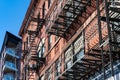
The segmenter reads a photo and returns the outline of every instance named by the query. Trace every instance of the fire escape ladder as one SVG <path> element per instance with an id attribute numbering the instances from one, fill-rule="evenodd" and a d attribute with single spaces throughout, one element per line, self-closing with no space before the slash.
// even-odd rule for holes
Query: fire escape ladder
<path id="1" fill-rule="evenodd" d="M 24 67 L 25 69 L 27 65 L 28 66 L 27 69 L 23 70 L 25 71 L 25 75 L 23 76 L 25 76 L 25 80 L 28 79 L 32 79 L 32 80 L 35 78 L 33 77 L 35 72 L 36 74 L 38 69 L 39 68 L 41 63 L 44 64 L 40 61 L 44 61 L 45 63 L 45 59 L 38 58 L 37 51 L 37 47 L 38 49 L 36 42 L 35 38 L 36 40 L 36 36 L 37 38 L 41 29 L 45 23 L 45 19 L 41 18 L 40 17 L 40 12 L 37 16 L 37 18 L 33 17 L 32 15 L 31 20 L 32 21 L 37 23 L 37 27 L 36 30 L 27 30 L 26 32 L 28 35 L 27 42 L 24 43 L 24 48 L 23 53 L 28 55 L 26 55 L 26 59 Z M 34 63 L 31 63 L 32 62 Z"/>
<path id="2" fill-rule="evenodd" d="M 88 55 L 101 59 L 100 56 L 101 58 L 101 53 L 100 55 L 101 51 L 101 50 L 92 49 L 93 53 L 94 51 L 95 53 L 96 54 L 90 53 Z M 103 50 L 104 54 L 103 55 L 105 59 L 104 62 L 107 63 L 108 63 L 109 57 L 109 53 L 108 55 L 109 51 L 110 50 Z M 112 52 L 113 55 L 114 53 L 113 58 L 114 59 L 116 59 L 117 54 L 119 54 L 120 50 L 118 49 L 119 50 L 114 50 L 110 51 Z M 120 45 L 120 43 L 113 42 L 109 42 L 114 46 L 115 45 Z M 116 47 L 120 48 L 120 47 L 116 46 Z"/>
<path id="3" fill-rule="evenodd" d="M 70 30 L 73 30 L 72 32 L 74 31 L 75 33 L 74 29 L 72 28 L 71 27 L 71 26 L 77 18 L 79 16 L 83 17 L 82 16 L 82 14 L 86 12 L 86 7 L 89 6 L 90 6 L 91 2 L 91 0 L 87 0 L 83 1 L 79 0 L 71 0 L 69 1 L 70 0 L 66 1 L 66 2 L 60 13 L 58 15 L 54 22 L 54 24 L 47 30 L 48 34 L 51 34 L 62 37 L 66 39 L 67 38 L 67 34 L 68 35 L 72 36 L 73 33 L 70 32 Z M 61 27 L 56 26 L 58 25 Z"/>
<path id="4" fill-rule="evenodd" d="M 86 55 L 85 54 L 85 58 L 84 56 L 81 60 L 75 61 L 73 65 L 71 65 L 71 67 L 67 69 L 62 73 L 60 77 L 58 77 L 58 80 L 66 79 L 70 80 L 68 79 L 79 80 L 83 80 L 81 79 L 86 80 L 90 77 L 88 76 L 91 76 L 96 73 L 95 72 L 96 70 L 99 74 L 99 70 L 101 65 L 101 59 L 95 58 L 94 57 L 89 55 L 90 56 Z"/>
<path id="5" fill-rule="evenodd" d="M 93 46 L 93 50 L 88 51 L 89 53 L 83 55 L 85 56 L 81 58 L 77 58 L 78 55 L 74 55 L 73 58 L 73 65 L 72 63 L 70 68 L 66 68 L 64 72 L 62 73 L 60 77 L 58 77 L 58 80 L 66 79 L 70 80 L 68 79 L 77 80 L 87 80 L 90 76 L 95 75 L 95 71 L 96 72 L 100 73 L 102 63 L 101 60 L 100 50 L 99 49 L 95 49 L 95 52 L 94 50 L 93 52 L 94 48 Z M 103 54 L 107 57 L 108 57 L 107 54 Z"/>
<path id="6" fill-rule="evenodd" d="M 35 76 L 34 75 L 35 72 L 38 76 L 39 74 L 39 70 L 41 66 L 45 63 L 45 58 L 40 57 L 39 58 L 37 54 L 32 54 L 31 56 L 31 60 L 37 62 L 35 63 L 31 63 L 28 68 L 29 74 L 29 79 L 33 79 L 35 78 L 31 76 Z"/>
<path id="7" fill-rule="evenodd" d="M 30 55 L 35 54 L 36 54 L 37 49 L 37 45 L 35 41 L 35 40 L 37 36 L 36 31 L 31 30 L 27 30 L 27 34 L 29 35 L 27 39 L 28 39 L 27 42 L 28 40 L 27 44 L 28 42 L 28 49 L 27 49 L 29 54 L 27 56 L 26 62 L 26 66 L 28 66 L 28 69 L 26 71 L 27 76 L 25 77 L 28 79 L 33 79 L 34 78 L 35 68 L 31 68 L 34 67 L 34 64 L 29 66 L 30 62 L 31 62 L 31 58 L 32 56 Z"/>
<path id="8" fill-rule="evenodd" d="M 40 67 L 42 64 L 45 64 L 45 58 L 44 57 L 40 57 L 40 56 L 36 54 L 32 54 L 31 56 L 31 60 L 33 60 L 37 62 Z"/>
<path id="9" fill-rule="evenodd" d="M 120 22 L 120 19 L 114 18 L 110 18 L 109 16 L 109 20 L 115 22 Z M 101 15 L 101 20 L 104 21 L 106 21 L 106 17 L 102 16 Z"/>
<path id="10" fill-rule="evenodd" d="M 36 31 L 34 31 L 28 30 L 29 38 L 30 43 L 29 41 L 30 47 L 29 52 L 30 56 L 28 61 L 32 61 L 34 63 L 27 64 L 28 66 L 28 75 L 29 79 L 33 79 L 35 77 L 33 77 L 35 73 L 38 74 L 39 74 L 38 71 L 41 66 L 45 63 L 45 58 L 41 57 L 40 58 L 37 52 L 37 48 L 38 49 L 37 45 L 35 41 L 35 39 L 37 36 L 36 35 Z"/>
<path id="11" fill-rule="evenodd" d="M 35 40 L 36 35 L 36 31 L 28 30 L 27 29 L 28 36 L 29 34 L 28 40 L 29 38 L 28 42 L 29 40 L 28 44 L 31 45 Z"/>
<path id="12" fill-rule="evenodd" d="M 119 48 L 120 41 L 118 39 L 120 31 L 119 25 L 120 19 L 120 14 L 119 9 L 120 11 L 120 4 L 119 6 L 120 2 L 119 1 L 117 2 L 114 0 L 112 1 L 104 0 L 104 4 L 105 16 L 101 16 L 101 14 L 99 4 L 99 0 L 97 0 L 97 5 L 98 21 L 98 26 L 99 38 L 99 42 L 100 46 L 98 47 L 101 49 L 97 50 L 93 49 L 94 52 L 98 52 L 101 53 L 102 63 L 102 69 L 104 77 L 103 79 L 105 80 L 106 78 L 106 69 L 107 71 L 106 66 L 107 68 L 109 64 L 110 65 L 111 73 L 111 74 L 109 75 L 114 76 L 113 62 L 118 59 L 117 55 L 118 55 L 120 51 L 120 46 Z M 107 27 L 108 32 L 107 35 L 108 35 L 106 40 L 104 40 L 102 34 L 101 21 L 105 22 Z M 107 50 L 103 50 L 104 47 Z M 106 52 L 108 57 L 106 57 L 106 53 L 105 55 Z M 104 61 L 107 60 L 107 63 Z M 106 59 L 107 58 L 109 59 Z"/>
<path id="13" fill-rule="evenodd" d="M 35 66 L 31 64 L 32 65 L 28 65 L 31 63 L 29 63 L 31 60 L 31 56 L 32 54 L 36 54 L 37 49 L 37 45 L 35 41 L 36 35 L 36 31 L 28 30 L 27 29 L 28 36 L 29 34 L 28 41 L 28 48 L 29 46 L 28 53 L 29 53 L 27 57 L 27 60 L 25 60 L 29 62 L 26 64 L 27 68 L 26 72 L 27 76 L 27 79 L 34 79 L 35 68 L 32 68 Z"/>
<path id="14" fill-rule="evenodd" d="M 112 10 L 110 11 L 116 12 L 120 14 L 120 7 L 116 7 L 120 5 L 120 2 L 118 1 L 114 1 L 112 2 L 112 1 L 107 3 L 110 5 L 109 10 Z"/>
<path id="15" fill-rule="evenodd" d="M 40 58 L 37 52 L 37 48 L 38 50 L 37 44 L 35 43 L 36 31 L 35 33 L 34 31 L 32 35 L 35 35 L 35 36 L 34 36 L 31 38 L 32 40 L 30 47 L 32 48 L 30 48 L 30 52 L 31 56 L 30 54 L 30 60 L 34 62 L 29 65 L 29 70 L 28 68 L 29 73 L 27 74 L 30 74 L 29 77 L 30 80 L 35 73 L 39 75 L 39 71 L 38 71 L 41 66 L 45 63 L 45 58 L 41 57 Z"/>
<path id="16" fill-rule="evenodd" d="M 101 15 L 100 13 L 99 0 L 95 1 L 97 2 L 97 6 L 98 20 L 98 25 L 99 37 L 99 41 L 100 41 L 98 46 L 96 48 L 96 46 L 91 49 L 93 50 L 87 51 L 90 53 L 85 54 L 81 59 L 76 61 L 75 57 L 73 57 L 73 61 L 72 63 L 74 64 L 68 65 L 71 67 L 67 68 L 65 66 L 65 70 L 58 78 L 58 80 L 88 80 L 91 76 L 95 75 L 96 72 L 102 74 L 103 72 L 104 78 L 104 80 L 106 79 L 106 73 L 107 69 L 106 69 L 110 63 L 111 72 L 113 77 L 113 65 L 112 60 L 116 60 L 116 54 L 119 54 L 120 53 L 120 49 L 116 48 L 117 47 L 112 46 L 113 44 L 120 46 L 120 45 L 119 45 L 120 41 L 119 42 L 115 39 L 114 38 L 114 34 L 110 34 L 112 33 L 116 33 L 119 34 L 119 29 L 120 31 L 119 26 L 120 24 L 115 24 L 119 22 L 120 22 L 120 15 L 118 11 L 116 10 L 112 11 L 111 6 L 110 8 L 108 6 L 108 9 L 110 9 L 111 10 L 108 10 L 107 9 L 108 4 L 107 0 L 104 0 L 105 5 L 106 17 L 104 16 L 99 16 Z M 107 23 L 108 32 L 108 36 L 107 40 L 104 41 L 104 40 L 102 36 L 101 25 L 101 21 L 103 21 Z M 60 19 L 63 19 L 64 19 L 64 20 L 69 18 L 70 22 L 73 19 L 75 19 L 70 16 L 65 16 L 62 14 L 61 13 L 58 17 L 57 22 L 56 24 L 62 25 L 62 27 L 65 22 L 59 22 L 61 21 Z M 73 9 L 74 6 L 70 6 L 70 4 L 68 4 L 62 9 L 67 12 L 72 13 L 72 10 L 69 9 Z M 110 24 L 118 25 L 115 27 L 114 25 L 112 30 L 111 31 L 111 26 L 108 25 L 112 25 Z M 74 0 L 75 2 L 79 2 L 79 0 Z M 76 14 L 75 12 L 75 14 L 73 13 L 75 16 Z M 101 71 L 102 69 L 102 72 L 99 72 Z M 108 16 L 107 14 L 108 12 Z"/>
<path id="17" fill-rule="evenodd" d="M 101 59 L 101 55 L 97 53 L 88 53 L 89 56 L 92 56 L 96 58 Z"/>
<path id="18" fill-rule="evenodd" d="M 26 54 L 28 54 L 28 43 L 26 42 L 22 43 L 24 44 L 24 49 L 22 50 L 23 56 L 22 54 L 22 59 L 24 59 Z"/>
<path id="19" fill-rule="evenodd" d="M 35 65 L 37 64 L 30 64 L 28 67 L 28 80 L 30 79 L 34 79 L 34 73 L 36 73 L 37 66 Z"/>
<path id="20" fill-rule="evenodd" d="M 31 54 L 35 53 L 37 49 L 36 46 L 35 41 L 36 35 L 36 31 L 29 30 L 28 29 L 26 33 L 30 36 L 27 37 L 27 41 L 25 42 L 24 43 L 23 57 L 23 59 L 26 58 L 26 60 L 24 66 L 24 78 L 25 80 L 29 78 L 33 79 L 29 76 L 32 76 L 31 71 L 29 71 L 27 66 L 28 66 L 31 56 Z M 26 57 L 25 58 L 25 56 L 26 56 Z"/>
<path id="21" fill-rule="evenodd" d="M 45 23 L 45 19 L 44 18 L 40 18 L 40 11 L 37 16 L 37 18 L 33 17 L 32 17 L 31 21 L 36 22 L 37 22 L 37 26 L 36 33 L 35 32 L 36 36 L 38 36 L 41 29 Z"/>
<path id="22" fill-rule="evenodd" d="M 120 8 L 110 7 L 109 9 L 112 11 L 119 13 L 120 13 Z"/>
<path id="23" fill-rule="evenodd" d="M 108 10 L 109 10 L 108 13 L 109 11 L 109 16 L 108 17 L 111 25 L 112 23 L 110 22 L 120 22 L 120 7 L 116 7 L 120 5 L 120 4 L 119 0 L 118 2 L 114 1 L 112 2 L 108 2 L 107 6 L 108 5 L 109 5 Z M 106 17 L 105 16 L 101 16 L 101 20 L 106 22 Z"/>

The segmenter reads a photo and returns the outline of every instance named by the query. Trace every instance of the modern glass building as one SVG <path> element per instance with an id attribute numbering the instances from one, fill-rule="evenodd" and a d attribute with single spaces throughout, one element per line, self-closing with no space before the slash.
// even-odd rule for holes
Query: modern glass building
<path id="1" fill-rule="evenodd" d="M 6 32 L 6 33 L 2 47 L 0 55 L 0 62 L 1 60 L 0 65 L 1 63 L 0 68 L 0 80 L 19 80 L 20 74 L 20 66 L 21 52 L 21 39 L 12 34 L 8 32 Z"/>

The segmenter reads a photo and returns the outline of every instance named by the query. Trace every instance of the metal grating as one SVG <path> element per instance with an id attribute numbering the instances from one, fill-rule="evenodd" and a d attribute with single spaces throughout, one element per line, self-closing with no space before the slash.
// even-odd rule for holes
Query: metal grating
<path id="1" fill-rule="evenodd" d="M 47 32 L 50 34 L 51 34 L 65 38 L 66 38 L 67 35 L 71 35 L 70 29 L 73 30 L 75 29 L 71 27 L 71 26 L 75 20 L 76 20 L 78 16 L 81 16 L 82 18 L 82 14 L 86 12 L 86 7 L 91 5 L 91 0 L 83 0 L 85 1 L 79 0 L 68 0 L 60 13 L 55 21 L 54 21 L 53 25 L 49 28 L 48 28 Z M 56 25 L 61 25 L 59 27 Z"/>

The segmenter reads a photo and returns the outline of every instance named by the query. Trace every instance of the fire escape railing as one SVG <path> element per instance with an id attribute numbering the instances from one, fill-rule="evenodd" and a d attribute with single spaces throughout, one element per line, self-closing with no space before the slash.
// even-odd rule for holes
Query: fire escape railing
<path id="1" fill-rule="evenodd" d="M 120 9 L 120 2 L 113 0 L 115 1 L 110 1 L 104 0 L 104 6 L 105 16 L 102 15 L 101 17 L 101 14 L 99 4 L 99 0 L 97 0 L 97 10 L 98 16 L 97 14 L 98 18 L 98 25 L 99 37 L 99 41 L 100 49 L 98 50 L 94 50 L 97 52 L 101 53 L 101 55 L 102 61 L 101 59 L 102 65 L 102 69 L 101 67 L 103 74 L 103 79 L 101 80 L 104 80 L 109 77 L 106 76 L 106 66 L 110 65 L 111 72 L 110 75 L 113 76 L 114 76 L 113 62 L 116 60 L 118 60 L 120 58 L 119 54 L 120 50 L 119 43 L 120 45 L 118 38 L 120 37 L 118 36 L 120 31 L 119 27 L 120 15 L 119 11 Z M 108 34 L 107 32 L 107 37 L 105 40 L 104 37 L 102 35 L 103 33 L 101 27 L 102 27 L 101 22 L 102 21 L 106 23 Z M 106 59 L 104 54 L 106 53 L 110 53 L 106 55 L 108 55 L 108 62 L 106 63 L 104 63 Z"/>
<path id="2" fill-rule="evenodd" d="M 86 55 L 84 52 L 84 56 L 80 58 L 81 57 L 77 58 L 76 59 L 77 55 L 75 54 L 74 56 L 73 54 L 72 63 L 69 68 L 65 68 L 64 72 L 61 73 L 60 76 L 58 76 L 57 80 L 62 80 L 66 79 L 70 80 L 68 79 L 77 80 L 89 80 L 91 76 L 95 75 L 96 73 L 103 74 L 101 73 L 102 65 L 102 60 L 101 62 L 102 58 L 100 53 L 101 53 L 100 47 L 99 49 L 98 43 L 96 48 L 96 46 L 90 49 Z M 104 59 L 105 69 L 109 64 L 109 53 L 108 55 L 109 51 L 107 50 L 108 51 L 104 50 L 103 49 L 104 55 L 103 53 Z M 120 57 L 118 58 L 119 51 L 112 51 L 113 55 L 114 53 L 113 58 L 113 60 L 118 60 Z"/>
<path id="3" fill-rule="evenodd" d="M 65 37 L 69 34 L 70 36 L 71 34 L 69 31 L 69 30 L 72 24 L 77 18 L 79 16 L 83 17 L 82 16 L 82 15 L 85 11 L 86 13 L 86 7 L 91 5 L 91 0 L 83 0 L 85 1 L 79 0 L 66 0 L 65 4 L 63 6 L 59 12 L 56 16 L 54 20 L 50 23 L 50 21 L 48 22 L 47 27 L 48 27 L 47 30 L 48 34 L 50 34 L 58 36 L 65 38 L 67 38 Z M 73 27 L 72 30 L 74 30 Z M 57 26 L 58 25 L 60 26 Z"/>
<path id="4" fill-rule="evenodd" d="M 99 42 L 86 53 L 83 55 L 85 56 L 80 59 L 74 62 L 75 57 L 71 58 L 73 59 L 72 63 L 69 68 L 65 68 L 64 73 L 63 71 L 61 75 L 60 73 L 60 76 L 56 79 L 59 80 L 63 80 L 65 79 L 70 80 L 68 79 L 75 80 L 91 80 L 91 76 L 93 76 L 97 73 L 99 74 L 103 74 L 104 77 L 101 78 L 101 80 L 104 80 L 109 77 L 106 75 L 107 71 L 106 71 L 108 66 L 110 66 L 110 71 L 111 71 L 110 75 L 113 76 L 114 76 L 114 72 L 113 63 L 114 62 L 120 59 L 120 39 L 119 41 L 120 30 L 119 25 L 120 25 L 119 21 L 120 23 L 120 17 L 119 8 L 117 7 L 111 7 L 110 4 L 112 2 L 106 2 L 108 0 L 103 0 L 105 1 L 105 7 L 107 4 L 109 11 L 108 9 L 108 13 L 105 8 L 105 10 L 108 14 L 108 16 L 100 16 L 99 11 L 98 9 L 98 23 L 99 29 L 98 27 L 99 34 L 99 38 L 100 42 Z M 100 22 L 102 21 L 105 22 L 107 27 L 109 25 L 108 29 L 108 33 L 103 37 L 102 31 L 100 30 L 102 30 L 101 26 L 102 26 Z M 99 5 L 97 2 L 97 8 L 99 7 L 98 4 Z M 108 24 L 107 19 L 109 19 L 109 23 Z M 116 8 L 114 11 L 113 8 Z M 96 1 L 99 2 L 99 0 Z M 95 79 L 93 78 L 92 78 L 93 80 Z M 108 5 L 109 3 L 109 7 Z"/>
<path id="5" fill-rule="evenodd" d="M 60 76 L 58 76 L 57 80 L 71 79 L 74 80 L 80 80 L 85 79 L 83 80 L 88 80 L 88 79 L 91 75 L 95 74 L 96 71 L 99 72 L 101 68 L 101 63 L 102 65 L 101 60 L 101 55 L 97 53 L 95 53 L 97 52 L 93 50 L 95 49 L 91 50 L 90 49 L 89 53 L 85 54 L 84 51 L 85 50 L 82 50 L 76 54 L 74 52 L 72 57 L 71 55 L 71 57 L 72 61 L 70 62 L 72 62 L 70 66 L 68 67 L 66 67 L 66 65 L 64 65 L 65 67 L 64 73 L 63 71 L 61 75 L 60 73 Z M 109 56 L 106 54 L 104 54 L 106 59 L 106 63 L 108 59 L 107 57 Z M 64 63 L 66 64 L 66 62 Z"/>
<path id="6" fill-rule="evenodd" d="M 33 77 L 34 73 L 37 73 L 38 74 L 37 70 L 39 69 L 41 65 L 45 63 L 45 58 L 41 57 L 40 58 L 37 52 L 38 46 L 35 41 L 36 37 L 38 37 L 41 29 L 43 26 L 45 22 L 45 19 L 40 18 L 40 14 L 39 12 L 37 18 L 31 17 L 31 21 L 36 22 L 37 23 L 37 27 L 35 31 L 31 30 L 27 30 L 26 32 L 29 36 L 28 37 L 28 42 L 23 43 L 27 45 L 24 45 L 24 57 L 23 55 L 24 59 L 26 55 L 27 56 L 26 59 L 25 63 L 24 64 L 25 73 L 27 74 L 25 74 L 26 78 L 24 79 L 28 79 L 28 80 L 33 78 L 32 75 Z M 30 63 L 30 61 L 33 61 L 35 63 Z"/>

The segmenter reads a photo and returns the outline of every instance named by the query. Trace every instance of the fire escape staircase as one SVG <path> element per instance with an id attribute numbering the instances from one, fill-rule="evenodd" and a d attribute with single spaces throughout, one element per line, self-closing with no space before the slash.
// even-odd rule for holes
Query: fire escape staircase
<path id="1" fill-rule="evenodd" d="M 41 57 L 38 56 L 37 51 L 38 46 L 35 41 L 36 37 L 38 37 L 39 33 L 45 22 L 45 19 L 41 19 L 39 13 L 37 17 L 38 18 L 32 18 L 31 21 L 36 22 L 37 22 L 37 27 L 36 31 L 28 30 L 27 29 L 28 36 L 29 34 L 28 40 L 28 44 L 27 42 L 28 49 L 24 49 L 24 52 L 27 52 L 25 53 L 27 57 L 27 58 L 26 62 L 25 67 L 27 67 L 25 71 L 27 74 L 26 73 L 27 77 L 25 77 L 29 80 L 30 79 L 34 79 L 34 73 L 38 74 L 38 69 L 39 69 L 41 65 L 45 63 L 45 58 Z M 34 63 L 31 63 L 29 64 L 30 61 L 34 61 Z M 27 53 L 29 54 L 26 54 Z"/>
<path id="2" fill-rule="evenodd" d="M 109 64 L 110 66 L 111 71 L 110 75 L 113 76 L 114 76 L 114 72 L 113 63 L 114 62 L 120 59 L 120 53 L 119 55 L 120 51 L 120 40 L 118 39 L 120 34 L 120 27 L 119 29 L 120 21 L 120 2 L 115 0 L 114 1 L 110 1 L 104 0 L 105 4 L 104 3 L 105 7 L 104 8 L 105 12 L 105 16 L 100 16 L 100 12 L 98 9 L 98 20 L 101 24 L 101 21 L 105 22 L 107 27 L 108 33 L 107 37 L 106 39 L 102 38 L 102 32 L 100 28 L 99 29 L 99 34 L 101 35 L 100 40 L 101 41 L 102 41 L 100 44 L 101 50 L 93 50 L 102 54 L 102 56 L 101 56 L 103 61 L 102 64 L 103 76 L 103 80 L 105 80 L 107 78 L 106 74 L 107 76 L 106 70 L 107 70 L 106 68 Z M 110 54 L 107 54 L 108 58 L 109 59 L 106 59 L 104 53 L 108 53 Z M 107 60 L 107 63 L 104 63 L 105 60 Z M 98 24 L 99 28 L 100 27 L 102 26 Z M 107 47 L 109 48 L 106 48 Z"/>
<path id="3" fill-rule="evenodd" d="M 26 54 L 28 54 L 28 43 L 26 42 L 24 42 L 24 50 L 21 52 L 23 52 L 22 59 L 24 59 Z"/>
<path id="4" fill-rule="evenodd" d="M 73 63 L 70 68 L 65 69 L 65 71 L 61 74 L 58 76 L 57 80 L 66 80 L 64 79 L 70 80 L 68 79 L 73 80 L 86 80 L 91 79 L 89 78 L 97 73 L 98 74 L 102 74 L 101 69 L 102 71 L 102 59 L 101 52 L 100 48 L 95 46 L 89 50 L 88 53 L 85 54 L 83 58 L 79 59 L 76 59 L 76 56 L 73 57 Z M 104 64 L 105 64 L 104 68 L 107 68 L 109 64 L 109 56 L 108 52 L 110 51 L 103 50 L 104 54 L 103 53 L 104 59 Z M 120 59 L 120 56 L 117 55 L 120 53 L 120 51 L 116 51 L 114 50 L 111 52 L 115 55 L 113 55 L 113 60 L 117 60 Z M 98 46 L 98 44 L 96 45 Z"/>
<path id="5" fill-rule="evenodd" d="M 110 43 L 110 44 L 119 48 L 120 48 L 119 44 L 120 46 L 120 41 L 116 39 L 119 37 L 120 33 L 120 2 L 112 1 L 114 2 L 107 2 L 109 6 L 108 9 L 108 15 L 109 23 L 110 27 L 109 25 L 110 31 L 110 32 L 111 40 L 110 38 L 107 42 L 106 40 L 106 43 Z M 103 21 L 107 23 L 107 17 L 103 16 L 100 16 L 101 21 Z M 119 7 L 110 6 L 113 4 L 119 4 Z M 104 39 L 104 41 L 103 44 L 105 41 Z M 113 53 L 114 53 L 114 52 L 113 51 Z"/>
<path id="6" fill-rule="evenodd" d="M 59 36 L 66 39 L 67 37 L 67 35 L 72 35 L 70 31 L 71 30 L 75 32 L 75 31 L 74 27 L 71 27 L 71 26 L 78 17 L 79 16 L 83 17 L 81 16 L 83 15 L 81 14 L 86 13 L 86 7 L 91 5 L 91 0 L 67 0 L 66 4 L 64 6 L 61 11 L 58 15 L 58 16 L 54 22 L 54 23 L 47 31 L 48 33 L 54 35 Z M 56 26 L 56 25 L 60 25 L 61 26 Z"/>
<path id="7" fill-rule="evenodd" d="M 37 46 L 35 42 L 36 35 L 36 31 L 29 31 L 28 29 L 29 38 L 29 42 L 30 46 L 29 44 L 30 47 L 28 57 L 28 64 L 26 65 L 27 67 L 27 72 L 28 80 L 30 79 L 34 79 L 35 67 L 34 69 L 35 65 L 30 63 L 29 65 L 30 60 L 31 62 L 32 54 L 36 54 L 37 48 Z"/>
<path id="8" fill-rule="evenodd" d="M 105 43 L 107 44 L 104 49 L 102 51 L 103 51 L 103 55 L 101 55 L 101 49 L 99 46 L 102 46 L 97 44 L 95 46 L 88 51 L 89 52 L 85 54 L 84 57 L 78 60 L 77 61 L 74 55 L 73 60 L 73 65 L 71 65 L 71 67 L 67 69 L 65 69 L 63 73 L 58 76 L 57 80 L 89 80 L 91 76 L 95 75 L 96 73 L 100 74 L 104 73 L 102 71 L 101 73 L 103 66 L 104 68 L 105 73 L 106 73 L 107 68 L 110 63 L 110 57 L 109 52 L 110 52 L 108 48 L 107 49 L 106 46 L 108 47 L 108 45 L 109 43 L 116 49 L 112 49 L 111 52 L 113 54 L 112 57 L 113 61 L 119 60 L 120 58 L 120 41 L 117 41 L 113 34 L 118 35 L 120 35 L 120 27 L 119 29 L 120 24 L 116 24 L 116 22 L 120 22 L 120 16 L 119 9 L 114 7 L 109 7 L 109 16 L 110 24 L 113 25 L 111 33 L 111 38 L 113 39 L 109 40 L 105 41 L 104 39 L 102 40 L 105 45 Z M 101 21 L 107 22 L 106 21 L 106 17 L 102 16 L 100 16 Z M 104 79 L 102 78 L 101 80 L 105 80 L 105 77 Z M 102 63 L 103 58 L 104 60 Z M 103 75 L 107 76 L 106 75 L 106 74 Z M 110 3 L 109 1 L 108 3 Z M 110 41 L 108 42 L 106 41 Z M 114 8 L 116 9 L 113 9 Z M 103 65 L 104 63 L 104 66 Z"/>
<path id="9" fill-rule="evenodd" d="M 36 22 L 37 22 L 37 26 L 38 25 L 36 30 L 35 35 L 38 36 L 39 32 L 45 23 L 45 19 L 44 18 L 40 18 L 40 14 L 39 12 L 37 18 L 32 17 L 31 21 Z"/>
<path id="10" fill-rule="evenodd" d="M 90 76 L 94 75 L 96 71 L 97 72 L 100 73 L 101 67 L 101 63 L 102 65 L 101 60 L 101 55 L 98 53 L 95 52 L 97 51 L 91 50 L 90 49 L 89 53 L 85 54 L 83 58 L 79 59 L 75 58 L 78 56 L 74 55 L 73 58 L 73 63 L 70 68 L 65 69 L 65 71 L 56 79 L 59 80 L 63 80 L 65 79 L 70 80 L 68 79 L 73 80 L 88 80 Z M 108 55 L 106 53 L 105 55 L 106 59 Z M 107 64 L 107 59 L 106 62 Z"/>

